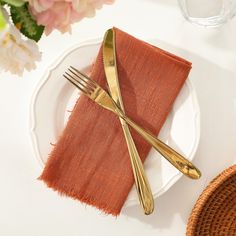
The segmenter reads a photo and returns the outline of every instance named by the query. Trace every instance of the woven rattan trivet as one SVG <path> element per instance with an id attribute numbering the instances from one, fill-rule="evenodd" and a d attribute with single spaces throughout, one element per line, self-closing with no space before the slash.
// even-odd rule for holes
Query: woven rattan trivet
<path id="1" fill-rule="evenodd" d="M 236 164 L 224 171 L 214 179 L 210 183 L 200 196 L 195 205 L 193 209 L 187 225 L 187 230 L 186 235 L 189 236 L 236 236 Z"/>

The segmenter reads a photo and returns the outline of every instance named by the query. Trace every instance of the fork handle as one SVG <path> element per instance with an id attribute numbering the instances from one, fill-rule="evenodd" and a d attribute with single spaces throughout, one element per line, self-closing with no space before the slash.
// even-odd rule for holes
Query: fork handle
<path id="1" fill-rule="evenodd" d="M 150 186 L 143 167 L 143 164 L 140 158 L 134 142 L 132 137 L 128 126 L 125 121 L 121 117 L 120 120 L 122 126 L 128 149 L 130 157 L 131 164 L 134 176 L 136 190 L 137 190 L 138 195 L 140 203 L 141 204 L 145 214 L 148 215 L 152 213 L 154 209 L 154 202 Z"/>
<path id="2" fill-rule="evenodd" d="M 132 127 L 149 143 L 164 157 L 174 166 L 185 175 L 193 179 L 198 179 L 202 176 L 200 170 L 196 167 L 189 161 L 180 154 L 170 147 L 158 139 L 154 136 L 138 125 L 133 121 L 122 113 L 118 111 L 117 114 L 123 119 Z"/>

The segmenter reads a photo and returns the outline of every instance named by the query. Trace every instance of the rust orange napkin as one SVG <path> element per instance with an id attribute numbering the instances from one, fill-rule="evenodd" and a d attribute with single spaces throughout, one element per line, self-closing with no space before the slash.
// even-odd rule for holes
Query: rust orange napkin
<path id="1" fill-rule="evenodd" d="M 94 206 L 109 214 L 115 215 L 119 214 L 123 205 L 134 182 L 129 156 L 126 144 L 119 120 L 114 114 L 100 107 L 83 95 L 78 99 L 67 124 L 56 145 L 52 151 L 40 178 L 50 187 L 56 190 L 60 193 Z M 174 101 L 186 79 L 191 68 L 191 64 L 185 60 L 135 38 L 115 27 L 116 35 L 116 40 L 117 58 L 119 78 L 126 114 L 139 124 L 153 133 L 157 135 L 161 128 L 171 108 Z M 100 50 L 91 73 L 91 78 L 97 81 L 103 88 L 107 88 L 102 59 L 102 50 Z M 150 150 L 150 145 L 145 141 L 133 130 L 131 131 L 141 158 L 144 161 Z"/>

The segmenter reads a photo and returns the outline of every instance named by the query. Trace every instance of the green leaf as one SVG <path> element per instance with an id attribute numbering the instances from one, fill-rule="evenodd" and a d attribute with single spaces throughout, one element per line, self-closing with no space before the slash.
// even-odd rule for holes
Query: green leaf
<path id="1" fill-rule="evenodd" d="M 23 6 L 25 2 L 22 0 L 1 0 L 1 1 L 6 3 L 12 6 L 14 6 L 18 7 Z"/>
<path id="2" fill-rule="evenodd" d="M 19 7 L 11 6 L 10 9 L 11 15 L 13 22 L 15 25 L 20 31 L 23 34 L 27 37 L 37 42 L 38 42 L 42 35 L 44 30 L 44 26 L 38 25 L 36 21 L 33 18 L 28 9 L 28 4 L 24 4 L 23 6 Z"/>
<path id="3" fill-rule="evenodd" d="M 1 6 L 0 8 L 0 31 L 4 29 L 6 27 L 7 23 L 5 19 L 1 10 Z"/>

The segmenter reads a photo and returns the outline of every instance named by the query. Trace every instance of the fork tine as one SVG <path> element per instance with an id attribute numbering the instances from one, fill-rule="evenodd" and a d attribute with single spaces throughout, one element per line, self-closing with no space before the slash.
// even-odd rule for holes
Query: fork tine
<path id="1" fill-rule="evenodd" d="M 85 74 L 80 71 L 72 66 L 69 67 L 72 69 L 72 70 L 69 69 L 72 73 L 78 76 L 79 78 L 79 75 L 85 79 L 89 81 L 96 87 L 99 85 L 95 82 L 95 81 L 90 78 Z M 73 70 L 74 70 L 74 73 L 71 71 Z"/>
<path id="2" fill-rule="evenodd" d="M 86 82 L 84 84 L 82 79 L 82 82 L 80 78 L 79 79 L 75 78 L 74 77 L 74 76 L 67 72 L 65 72 L 66 75 L 73 79 L 73 81 L 79 84 L 80 84 L 81 87 L 87 90 L 90 90 L 91 92 L 95 90 L 93 88 L 88 86 Z"/>
<path id="3" fill-rule="evenodd" d="M 93 90 L 96 89 L 96 86 L 89 81 L 85 79 L 79 74 L 73 71 L 69 68 L 68 67 L 69 72 L 75 76 L 77 78 L 73 78 L 79 82 L 81 83 L 79 84 L 84 84 L 82 85 L 90 88 Z"/>
<path id="4" fill-rule="evenodd" d="M 67 76 L 64 74 L 63 73 L 63 77 L 67 79 L 68 81 L 74 85 L 81 91 L 86 95 L 88 96 L 91 95 L 91 92 L 90 92 L 84 88 L 79 84 L 77 80 L 76 80 L 72 77 Z"/>

